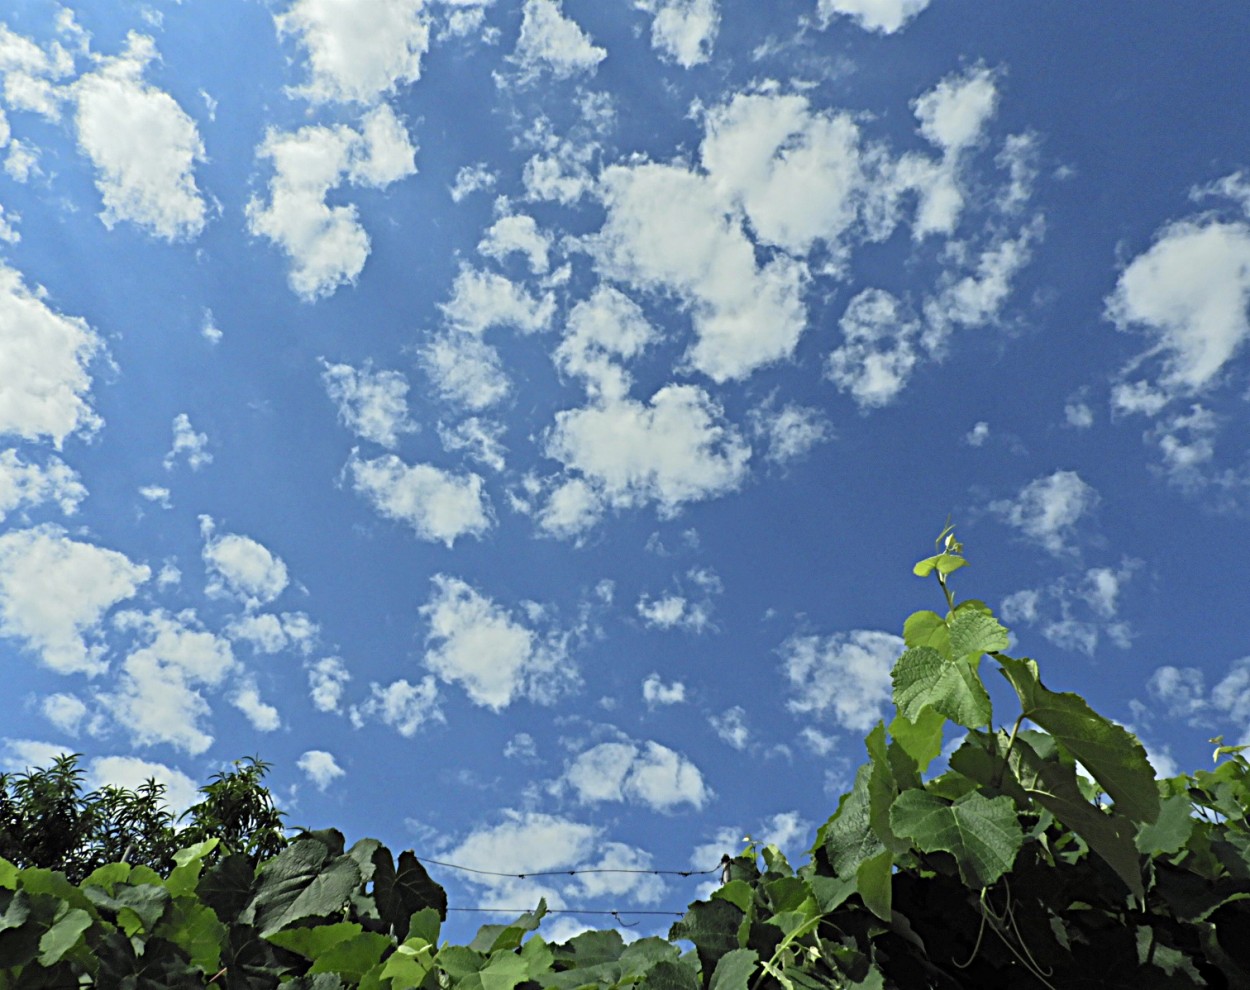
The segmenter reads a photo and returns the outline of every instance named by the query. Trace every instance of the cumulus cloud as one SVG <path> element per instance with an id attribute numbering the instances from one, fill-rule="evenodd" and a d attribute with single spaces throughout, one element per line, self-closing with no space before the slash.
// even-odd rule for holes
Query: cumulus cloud
<path id="1" fill-rule="evenodd" d="M 710 569 L 693 568 L 687 573 L 685 582 L 679 583 L 677 591 L 667 592 L 657 598 L 645 593 L 641 595 L 636 605 L 636 611 L 648 627 L 663 629 L 681 629 L 697 633 L 713 628 L 711 618 L 713 606 L 712 598 L 723 590 L 719 576 Z M 683 583 L 693 585 L 702 595 L 696 600 L 684 590 Z"/>
<path id="2" fill-rule="evenodd" d="M 367 3 L 346 3 L 341 0 L 294 0 L 285 11 L 273 16 L 279 35 L 293 35 L 306 52 L 311 78 L 294 92 L 316 103 L 335 101 L 372 105 L 401 86 L 417 81 L 421 72 L 421 60 L 430 45 L 424 0 L 371 0 Z"/>
<path id="3" fill-rule="evenodd" d="M 230 696 L 230 703 L 245 716 L 253 729 L 262 732 L 271 732 L 281 727 L 282 723 L 280 715 L 276 707 L 264 701 L 260 694 L 259 688 L 254 678 L 245 677 Z"/>
<path id="4" fill-rule="evenodd" d="M 793 695 L 787 705 L 791 712 L 827 719 L 846 731 L 866 732 L 875 724 L 892 697 L 891 668 L 906 647 L 900 637 L 880 631 L 856 630 L 824 637 L 813 635 L 796 635 L 785 641 L 779 649 L 783 671 Z"/>
<path id="5" fill-rule="evenodd" d="M 981 141 L 985 126 L 996 111 L 998 96 L 992 72 L 984 67 L 978 67 L 959 75 L 949 76 L 913 102 L 912 107 L 924 137 L 947 154 L 955 154 Z"/>
<path id="6" fill-rule="evenodd" d="M 407 400 L 409 385 L 405 377 L 397 371 L 374 371 L 369 361 L 359 369 L 346 364 L 332 364 L 323 360 L 322 381 L 331 400 L 336 404 L 340 421 L 360 437 L 388 448 L 397 447 L 401 434 L 414 431 L 418 428 L 409 418 Z"/>
<path id="7" fill-rule="evenodd" d="M 1141 331 L 1151 339 L 1151 347 L 1133 365 L 1158 354 L 1162 359 L 1161 372 L 1153 384 L 1165 400 L 1198 392 L 1217 383 L 1220 374 L 1250 336 L 1250 225 L 1212 220 L 1186 220 L 1164 227 L 1148 250 L 1134 258 L 1122 272 L 1107 303 L 1107 315 L 1121 331 Z M 1118 404 L 1123 411 L 1158 411 L 1135 407 L 1126 399 Z"/>
<path id="8" fill-rule="evenodd" d="M 113 620 L 117 630 L 132 634 L 141 645 L 126 656 L 115 691 L 98 696 L 136 746 L 167 744 L 193 755 L 205 752 L 214 740 L 204 724 L 212 709 L 200 689 L 221 687 L 237 665 L 229 641 L 203 629 L 192 611 L 172 615 L 160 609 L 146 613 L 130 610 L 119 613 Z"/>
<path id="9" fill-rule="evenodd" d="M 31 508 L 51 502 L 56 504 L 65 515 L 72 515 L 87 494 L 78 474 L 58 457 L 49 454 L 44 464 L 26 461 L 15 448 L 0 452 L 0 520 L 16 509 Z"/>
<path id="10" fill-rule="evenodd" d="M 1096 490 L 1085 482 L 1073 471 L 1058 470 L 1051 475 L 1035 479 L 1024 486 L 1015 498 L 993 501 L 989 506 L 990 511 L 1053 554 L 1060 555 L 1071 551 L 1070 541 L 1074 538 L 1076 523 L 1099 504 L 1100 498 Z"/>
<path id="11" fill-rule="evenodd" d="M 893 401 L 905 386 L 918 360 L 919 323 L 896 297 L 882 289 L 863 289 L 849 302 L 839 324 L 844 342 L 829 355 L 824 374 L 842 390 L 850 394 L 861 408 L 882 407 Z"/>
<path id="12" fill-rule="evenodd" d="M 476 164 L 463 166 L 458 170 L 453 184 L 449 191 L 451 197 L 454 202 L 458 203 L 463 199 L 475 192 L 492 189 L 498 181 L 498 176 L 484 163 L 474 163 Z"/>
<path id="13" fill-rule="evenodd" d="M 723 742 L 738 750 L 745 750 L 750 738 L 750 732 L 746 723 L 745 710 L 740 706 L 734 706 L 717 715 L 709 716 L 709 723 Z"/>
<path id="14" fill-rule="evenodd" d="M 925 301 L 924 314 L 929 325 L 926 331 L 926 345 L 932 351 L 939 351 L 947 335 L 958 327 L 973 328 L 993 323 L 1000 318 L 1001 311 L 1011 293 L 1013 279 L 1031 258 L 1034 243 L 1040 240 L 1044 231 L 1044 224 L 1036 218 L 1019 230 L 1015 236 L 999 236 L 977 254 L 964 273 L 957 267 L 945 273 L 938 292 Z M 955 257 L 963 252 L 955 251 Z"/>
<path id="15" fill-rule="evenodd" d="M 52 120 L 59 120 L 60 106 L 64 94 L 57 82 L 74 72 L 73 54 L 55 40 L 42 48 L 32 40 L 13 31 L 6 24 L 0 23 L 0 76 L 3 80 L 3 91 L 5 100 L 11 109 L 32 111 Z"/>
<path id="16" fill-rule="evenodd" d="M 79 673 L 95 676 L 108 669 L 102 644 L 87 641 L 99 637 L 101 617 L 116 604 L 133 596 L 152 573 L 147 566 L 134 564 L 121 553 L 69 538 L 61 528 L 48 525 L 0 534 L 0 634 L 22 640 L 47 668 L 62 674 Z"/>
<path id="17" fill-rule="evenodd" d="M 833 431 L 827 417 L 819 409 L 788 403 L 778 409 L 770 404 L 752 411 L 750 419 L 753 434 L 765 442 L 765 459 L 776 464 L 785 464 L 804 457 L 818 444 L 826 442 L 832 438 Z"/>
<path id="18" fill-rule="evenodd" d="M 552 356 L 563 374 L 583 379 L 590 397 L 619 400 L 625 397 L 631 385 L 631 378 L 622 366 L 624 362 L 636 357 L 659 336 L 647 319 L 638 304 L 614 287 L 600 283 L 587 299 L 579 301 L 568 314 L 563 338 Z"/>
<path id="19" fill-rule="evenodd" d="M 428 464 L 408 465 L 392 454 L 366 461 L 354 453 L 348 465 L 355 491 L 366 499 L 380 515 L 407 524 L 423 540 L 443 543 L 450 548 L 459 537 L 470 536 L 479 538 L 493 526 L 490 504 L 483 490 L 483 479 L 475 473 L 457 475 Z"/>
<path id="20" fill-rule="evenodd" d="M 463 452 L 469 457 L 498 472 L 502 472 L 506 465 L 506 449 L 501 441 L 506 429 L 504 424 L 476 417 L 471 417 L 451 427 L 440 423 L 438 429 L 440 441 L 447 452 Z"/>
<path id="21" fill-rule="evenodd" d="M 1041 588 L 1020 590 L 1007 596 L 1002 602 L 1001 612 L 1004 622 L 1036 626 L 1045 638 L 1059 647 L 1092 656 L 1104 638 L 1125 649 L 1131 645 L 1132 633 L 1130 625 L 1119 617 L 1120 600 L 1126 586 L 1140 566 L 1140 561 L 1125 559 L 1117 567 L 1103 566 L 1087 568 L 1075 573 L 1062 575 Z"/>
<path id="22" fill-rule="evenodd" d="M 307 669 L 310 695 L 314 707 L 323 712 L 340 712 L 342 697 L 346 684 L 351 680 L 351 676 L 342 660 L 337 657 L 326 657 L 308 665 Z"/>
<path id="23" fill-rule="evenodd" d="M 1192 726 L 1212 726 L 1223 719 L 1235 725 L 1240 739 L 1244 740 L 1250 732 L 1250 657 L 1244 657 L 1228 664 L 1216 684 L 1208 691 L 1204 672 L 1194 667 L 1161 666 L 1154 671 L 1146 685 L 1151 697 L 1164 706 L 1169 717 L 1183 720 Z"/>
<path id="24" fill-rule="evenodd" d="M 675 293 L 691 311 L 696 338 L 686 357 L 691 365 L 717 382 L 745 378 L 758 368 L 791 356 L 807 321 L 801 294 L 809 276 L 806 265 L 782 253 L 758 265 L 754 246 L 737 219 L 726 216 L 727 194 L 703 176 L 673 164 L 612 165 L 603 172 L 598 189 L 608 215 L 602 228 L 585 242 L 602 276 L 646 290 Z M 757 211 L 758 219 L 770 222 L 764 232 L 788 242 L 809 236 L 809 227 L 768 198 Z M 804 210 L 805 217 L 820 212 L 809 201 Z M 787 195 L 779 183 L 777 197 Z M 732 188 L 733 172 L 725 184 Z M 778 144 L 788 135 L 777 134 Z"/>
<path id="25" fill-rule="evenodd" d="M 928 6 L 931 0 L 818 0 L 818 13 L 823 25 L 828 25 L 836 15 L 853 18 L 862 29 L 888 35 L 896 33 Z"/>
<path id="26" fill-rule="evenodd" d="M 684 756 L 655 741 L 638 742 L 625 741 L 601 743 L 580 753 L 571 761 L 555 786 L 557 790 L 570 789 L 580 803 L 623 802 L 639 804 L 660 812 L 671 812 L 686 804 L 699 811 L 713 795 L 697 766 Z"/>
<path id="27" fill-rule="evenodd" d="M 155 235 L 170 241 L 195 237 L 204 227 L 206 207 L 194 180 L 194 164 L 206 154 L 195 123 L 170 95 L 145 83 L 142 76 L 149 63 L 158 57 L 153 39 L 131 31 L 123 54 L 101 60 L 99 69 L 80 78 L 73 86 L 79 147 L 91 160 L 97 169 L 96 184 L 105 206 L 99 217 L 110 229 L 119 221 L 129 221 Z"/>
<path id="28" fill-rule="evenodd" d="M 320 629 L 302 612 L 278 614 L 250 612 L 231 621 L 226 630 L 227 635 L 234 641 L 248 643 L 255 652 L 273 655 L 289 648 L 307 656 L 312 651 Z"/>
<path id="29" fill-rule="evenodd" d="M 523 81 L 533 81 L 545 70 L 557 79 L 565 79 L 580 73 L 593 71 L 607 55 L 606 50 L 596 46 L 576 22 L 564 15 L 561 0 L 525 0 L 521 28 L 515 51 L 511 57 L 520 67 Z"/>
<path id="30" fill-rule="evenodd" d="M 214 456 L 208 449 L 208 436 L 204 433 L 194 431 L 187 413 L 179 413 L 172 422 L 173 439 L 171 447 L 162 462 L 166 470 L 172 470 L 179 458 L 185 459 L 188 466 L 194 471 L 212 462 Z"/>
<path id="31" fill-rule="evenodd" d="M 164 764 L 127 756 L 106 756 L 93 758 L 87 765 L 86 783 L 93 788 L 116 786 L 134 791 L 151 779 L 165 787 L 164 798 L 165 804 L 173 814 L 178 815 L 197 802 L 200 797 L 198 785 L 187 774 Z"/>
<path id="32" fill-rule="evenodd" d="M 440 574 L 434 577 L 432 595 L 420 612 L 428 624 L 424 662 L 427 668 L 444 683 L 460 685 L 472 703 L 499 712 L 521 698 L 548 705 L 580 684 L 580 676 L 568 655 L 564 637 L 555 632 L 544 635 L 513 617 L 509 611 L 459 579 Z"/>
<path id="33" fill-rule="evenodd" d="M 320 791 L 324 792 L 330 784 L 337 778 L 345 775 L 345 771 L 340 767 L 333 755 L 328 752 L 320 750 L 310 750 L 303 753 L 297 761 L 297 766 L 316 787 Z"/>
<path id="34" fill-rule="evenodd" d="M 716 0 L 635 0 L 635 7 L 652 15 L 651 46 L 665 58 L 687 69 L 707 61 L 711 56 L 720 21 Z"/>
<path id="35" fill-rule="evenodd" d="M 588 495 L 591 491 L 607 505 L 620 508 L 656 503 L 662 515 L 673 516 L 685 503 L 705 500 L 738 489 L 747 475 L 750 449 L 733 426 L 725 421 L 722 409 L 703 389 L 692 385 L 668 385 L 656 392 L 648 404 L 626 398 L 559 412 L 546 438 L 546 453 L 583 478 Z M 594 514 L 583 511 L 580 518 L 591 520 Z"/>
<path id="36" fill-rule="evenodd" d="M 89 711 L 85 703 L 75 695 L 57 692 L 47 696 L 40 702 L 40 711 L 48 721 L 67 735 L 77 736 Z"/>
<path id="37" fill-rule="evenodd" d="M 525 256 L 532 274 L 544 274 L 548 269 L 551 237 L 539 229 L 536 222 L 532 216 L 520 214 L 502 216 L 486 232 L 477 249 L 480 254 L 502 262 L 511 253 L 519 253 Z"/>
<path id="38" fill-rule="evenodd" d="M 380 189 L 415 173 L 415 149 L 404 126 L 389 106 L 384 104 L 366 113 L 359 132 L 345 125 L 309 125 L 291 133 L 270 128 L 256 155 L 273 162 L 274 174 L 268 185 L 268 203 L 254 197 L 245 209 L 250 232 L 275 242 L 293 262 L 288 277 L 291 289 L 307 302 L 332 293 L 341 285 L 356 282 L 371 248 L 369 236 L 359 222 L 355 205 L 328 205 L 327 195 L 345 183 Z"/>
<path id="39" fill-rule="evenodd" d="M 66 316 L 49 307 L 42 288 L 31 289 L 25 284 L 20 273 L 0 262 L 0 387 L 0 435 L 13 435 L 28 440 L 50 439 L 59 451 L 66 437 L 74 433 L 91 434 L 103 424 L 88 402 L 91 380 L 86 367 L 103 345 L 97 334 L 80 318 Z"/>
<path id="40" fill-rule="evenodd" d="M 427 722 L 444 722 L 445 718 L 439 706 L 438 688 L 433 675 L 427 675 L 417 685 L 401 678 L 385 686 L 374 683 L 370 685 L 371 697 L 362 704 L 353 706 L 348 713 L 352 722 L 357 729 L 370 720 L 376 720 L 390 726 L 406 738 L 411 737 Z"/>
<path id="41" fill-rule="evenodd" d="M 643 698 L 649 709 L 661 705 L 665 706 L 682 703 L 686 700 L 685 685 L 679 680 L 666 685 L 658 674 L 654 673 L 644 679 L 642 686 Z"/>
<path id="42" fill-rule="evenodd" d="M 201 533 L 204 543 L 202 554 L 208 574 L 207 593 L 210 597 L 233 597 L 243 602 L 250 608 L 272 601 L 288 586 L 289 580 L 285 563 L 259 542 L 249 537 L 233 534 L 215 535 L 215 524 L 209 516 L 200 516 Z"/>

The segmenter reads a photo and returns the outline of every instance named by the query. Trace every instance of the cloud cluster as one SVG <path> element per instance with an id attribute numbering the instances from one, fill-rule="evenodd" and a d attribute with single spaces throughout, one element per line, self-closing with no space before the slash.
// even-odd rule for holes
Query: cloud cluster
<path id="1" fill-rule="evenodd" d="M 554 787 L 556 793 L 570 791 L 579 803 L 627 802 L 642 805 L 658 812 L 671 813 L 685 804 L 698 811 L 714 796 L 698 767 L 683 755 L 655 741 L 637 742 L 630 740 L 600 743 L 581 752 L 571 760 Z"/>
<path id="2" fill-rule="evenodd" d="M 1099 504 L 1099 493 L 1074 471 L 1058 470 L 1050 475 L 1037 478 L 1025 485 L 1014 498 L 992 501 L 989 506 L 990 511 L 1052 554 L 1063 555 L 1074 551 L 1072 544 L 1078 522 Z"/>
<path id="3" fill-rule="evenodd" d="M 388 448 L 396 447 L 402 434 L 415 431 L 418 427 L 409 417 L 406 397 L 410 386 L 403 375 L 396 371 L 374 371 L 369 361 L 359 369 L 347 364 L 332 364 L 323 360 L 322 382 L 331 400 L 337 405 L 339 420 L 359 437 Z"/>
<path id="4" fill-rule="evenodd" d="M 457 539 L 467 536 L 480 537 L 491 528 L 493 521 L 489 502 L 483 488 L 483 479 L 475 473 L 455 474 L 429 464 L 408 465 L 392 453 L 375 459 L 362 459 L 354 451 L 348 467 L 355 491 L 363 496 L 381 516 L 407 524 L 423 540 L 443 543 L 450 548 Z"/>
<path id="5" fill-rule="evenodd" d="M 870 630 L 856 630 L 824 637 L 813 635 L 795 635 L 786 640 L 778 650 L 791 695 L 786 707 L 793 713 L 830 721 L 843 730 L 860 733 L 869 731 L 892 699 L 891 669 L 905 647 L 902 639 L 892 634 Z"/>

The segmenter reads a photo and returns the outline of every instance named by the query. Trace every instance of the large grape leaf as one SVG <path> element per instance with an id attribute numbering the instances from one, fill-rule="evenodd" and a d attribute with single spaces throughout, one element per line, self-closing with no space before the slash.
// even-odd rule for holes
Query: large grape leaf
<path id="1" fill-rule="evenodd" d="M 894 702 L 901 714 L 914 723 L 926 707 L 931 707 L 952 721 L 967 728 L 978 728 L 989 724 L 992 714 L 991 702 L 975 669 L 967 663 L 948 660 L 931 647 L 920 647 L 907 650 L 899 659 L 892 672 Z"/>
<path id="2" fill-rule="evenodd" d="M 727 953 L 719 960 L 708 984 L 708 990 L 748 990 L 748 982 L 755 969 L 758 959 L 758 954 L 754 949 L 738 948 Z"/>
<path id="3" fill-rule="evenodd" d="M 1051 692 L 1041 684 L 1036 663 L 1028 659 L 1018 660 L 996 653 L 1002 671 L 1018 693 L 1024 715 L 1049 733 L 1074 757 L 1079 760 L 1112 799 L 1118 812 L 1139 824 L 1154 822 L 1159 815 L 1159 798 L 1154 771 L 1140 742 L 1125 729 L 1093 711 L 1083 698 L 1075 694 Z"/>
<path id="4" fill-rule="evenodd" d="M 896 853 L 908 851 L 909 844 L 895 835 L 890 826 L 889 817 L 890 808 L 899 792 L 889 761 L 885 727 L 880 720 L 865 740 L 869 756 L 870 771 L 867 788 L 869 800 L 869 823 L 873 832 L 885 847 Z"/>
<path id="5" fill-rule="evenodd" d="M 331 915 L 339 911 L 361 881 L 360 869 L 348 855 L 331 856 L 325 843 L 311 836 L 301 836 L 268 863 L 258 877 L 255 895 L 247 910 L 251 921 L 265 936 L 277 931 L 301 918 Z"/>
<path id="6" fill-rule="evenodd" d="M 869 789 L 871 766 L 866 764 L 859 768 L 853 788 L 843 799 L 837 813 L 823 828 L 825 851 L 836 874 L 840 877 L 854 876 L 863 862 L 880 854 L 885 848 L 881 840 L 871 829 L 871 799 Z"/>
<path id="7" fill-rule="evenodd" d="M 685 939 L 694 944 L 703 974 L 713 974 L 722 956 L 739 948 L 738 932 L 745 915 L 737 907 L 724 900 L 691 903 L 685 916 L 670 928 L 669 940 Z"/>
<path id="8" fill-rule="evenodd" d="M 1010 755 L 1010 764 L 1018 779 L 1024 784 L 1029 795 L 1054 815 L 1057 820 L 1082 837 L 1091 849 L 1111 866 L 1133 894 L 1139 897 L 1144 895 L 1139 857 L 1135 844 L 1133 824 L 1124 815 L 1099 809 L 1086 800 L 1081 791 L 1074 767 L 1053 759 L 1043 759 L 1023 737 L 1017 737 Z"/>
<path id="9" fill-rule="evenodd" d="M 935 612 L 926 610 L 914 613 L 905 620 L 903 631 L 903 638 L 906 646 L 910 648 L 925 646 L 930 647 L 945 655 L 949 655 L 950 637 L 945 620 Z"/>
<path id="10" fill-rule="evenodd" d="M 877 855 L 863 861 L 856 870 L 856 883 L 861 899 L 867 908 L 884 921 L 890 921 L 892 914 L 892 877 L 894 857 L 888 850 L 884 850 Z"/>
<path id="11" fill-rule="evenodd" d="M 899 713 L 891 722 L 888 728 L 890 735 L 905 752 L 917 763 L 917 773 L 923 773 L 941 751 L 944 727 L 947 720 L 944 715 L 932 707 L 924 707 L 913 721 Z"/>
<path id="12" fill-rule="evenodd" d="M 1013 801 L 1005 795 L 989 799 L 974 790 L 952 802 L 919 789 L 911 789 L 900 794 L 891 811 L 891 823 L 896 832 L 911 839 L 918 849 L 927 852 L 946 851 L 954 856 L 965 884 L 977 888 L 989 886 L 1011 869 L 1024 838 Z"/>

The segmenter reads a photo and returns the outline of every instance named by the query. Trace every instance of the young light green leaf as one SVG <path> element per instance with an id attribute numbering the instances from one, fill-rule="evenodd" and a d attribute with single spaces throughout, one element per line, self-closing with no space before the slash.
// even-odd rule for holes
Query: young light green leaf
<path id="1" fill-rule="evenodd" d="M 363 930 L 360 924 L 352 922 L 341 922 L 332 924 L 295 928 L 273 933 L 267 936 L 268 941 L 312 961 L 339 943 L 360 934 Z"/>
<path id="2" fill-rule="evenodd" d="M 889 816 L 890 808 L 899 792 L 889 761 L 884 724 L 880 720 L 865 740 L 869 756 L 870 773 L 868 779 L 869 817 L 870 828 L 885 847 L 895 853 L 908 851 L 909 844 L 895 835 L 890 827 Z"/>
<path id="3" fill-rule="evenodd" d="M 1008 632 L 991 613 L 973 608 L 961 607 L 954 612 L 949 621 L 950 648 L 952 656 L 968 658 L 974 661 L 984 654 L 1005 650 L 1009 643 Z"/>
<path id="4" fill-rule="evenodd" d="M 947 660 L 931 647 L 920 647 L 907 650 L 899 659 L 892 672 L 894 702 L 900 713 L 914 723 L 926 707 L 931 707 L 952 721 L 967 728 L 978 728 L 989 724 L 992 717 L 991 701 L 975 669 L 967 663 Z"/>
<path id="5" fill-rule="evenodd" d="M 921 560 L 914 565 L 913 572 L 916 576 L 927 577 L 936 569 L 940 575 L 946 576 L 962 567 L 966 566 L 968 562 L 965 558 L 951 554 L 944 553 Z"/>
<path id="6" fill-rule="evenodd" d="M 724 900 L 734 905 L 744 912 L 748 911 L 754 897 L 753 887 L 745 881 L 738 878 L 730 881 L 717 889 L 711 895 L 712 900 Z"/>
<path id="7" fill-rule="evenodd" d="M 349 981 L 358 982 L 362 976 L 380 962 L 384 953 L 394 945 L 392 937 L 372 932 L 363 932 L 340 942 L 317 956 L 309 970 L 309 974 L 322 973 L 337 973 Z"/>
<path id="8" fill-rule="evenodd" d="M 1077 694 L 1052 692 L 1041 684 L 1036 663 L 1030 659 L 1018 660 L 997 653 L 1002 672 L 1018 693 L 1024 715 L 1049 733 L 1075 758 L 1079 760 L 1112 799 L 1118 812 L 1140 824 L 1156 821 L 1159 813 L 1159 798 L 1154 771 L 1140 742 L 1124 728 L 1099 715 Z"/>
<path id="9" fill-rule="evenodd" d="M 923 790 L 913 789 L 900 794 L 891 812 L 891 822 L 896 832 L 909 838 L 924 852 L 946 851 L 954 856 L 965 884 L 977 888 L 989 886 L 1010 869 L 1025 838 L 1011 798 L 1003 796 L 990 799 L 975 790 L 951 802 Z"/>
<path id="10" fill-rule="evenodd" d="M 79 941 L 84 932 L 92 926 L 92 918 L 87 912 L 77 907 L 69 910 L 46 931 L 42 935 L 39 944 L 39 964 L 45 967 L 51 967 L 61 960 Z"/>
<path id="11" fill-rule="evenodd" d="M 945 620 L 935 612 L 926 610 L 914 613 L 904 622 L 903 637 L 906 647 L 913 648 L 925 646 L 933 648 L 945 656 L 950 656 L 950 635 Z"/>
<path id="12" fill-rule="evenodd" d="M 913 721 L 900 713 L 893 719 L 888 728 L 889 733 L 898 744 L 917 764 L 917 771 L 922 774 L 941 751 L 944 727 L 947 720 L 943 714 L 930 706 L 922 709 Z"/>

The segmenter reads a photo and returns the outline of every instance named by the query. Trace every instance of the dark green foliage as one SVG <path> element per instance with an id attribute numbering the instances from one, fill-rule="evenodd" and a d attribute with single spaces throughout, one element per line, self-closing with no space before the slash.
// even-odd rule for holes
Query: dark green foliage
<path id="1" fill-rule="evenodd" d="M 20 867 L 54 868 L 76 883 L 108 863 L 127 863 L 164 871 L 171 869 L 176 850 L 212 838 L 218 839 L 221 853 L 240 852 L 254 859 L 272 856 L 286 845 L 282 817 L 263 781 L 269 765 L 251 757 L 238 761 L 199 790 L 203 798 L 176 821 L 165 805 L 165 786 L 150 779 L 134 790 L 112 786 L 84 793 L 84 772 L 78 765 L 80 754 L 57 756 L 50 767 L 0 775 L 0 857 Z"/>
<path id="2" fill-rule="evenodd" d="M 1007 632 L 982 602 L 956 603 L 947 578 L 967 564 L 950 530 L 915 572 L 938 580 L 949 611 L 915 613 L 903 626 L 907 650 L 894 668 L 896 717 L 868 733 L 868 761 L 817 836 L 808 861 L 795 871 L 777 848 L 748 849 L 728 861 L 725 882 L 706 901 L 695 902 L 668 935 L 626 944 L 617 931 L 587 932 L 556 946 L 542 939 L 543 904 L 510 924 L 485 925 L 469 946 L 438 945 L 447 899 L 410 851 L 396 859 L 380 842 L 366 838 L 348 849 L 338 831 L 307 832 L 280 842 L 280 818 L 260 785 L 265 766 L 255 761 L 213 781 L 178 839 L 197 842 L 173 853 L 154 843 L 171 825 L 157 813 L 159 790 L 82 798 L 72 757 L 31 775 L 3 778 L 4 846 L 18 858 L 0 862 L 0 989 L 49 987 L 424 990 L 919 990 L 1250 987 L 1250 764 L 1240 747 L 1216 744 L 1214 769 L 1157 781 L 1139 741 L 1073 695 L 1044 687 L 1035 662 L 1006 656 Z M 989 701 L 979 669 L 987 656 L 1014 687 L 1021 707 L 1010 727 L 990 729 Z M 97 857 L 123 843 L 163 869 L 117 861 L 84 872 L 87 852 Z M 939 776 L 923 776 L 942 748 L 943 730 L 962 741 Z M 71 876 L 42 867 L 58 855 L 74 867 Z M 113 831 L 97 826 L 103 808 Z"/>

